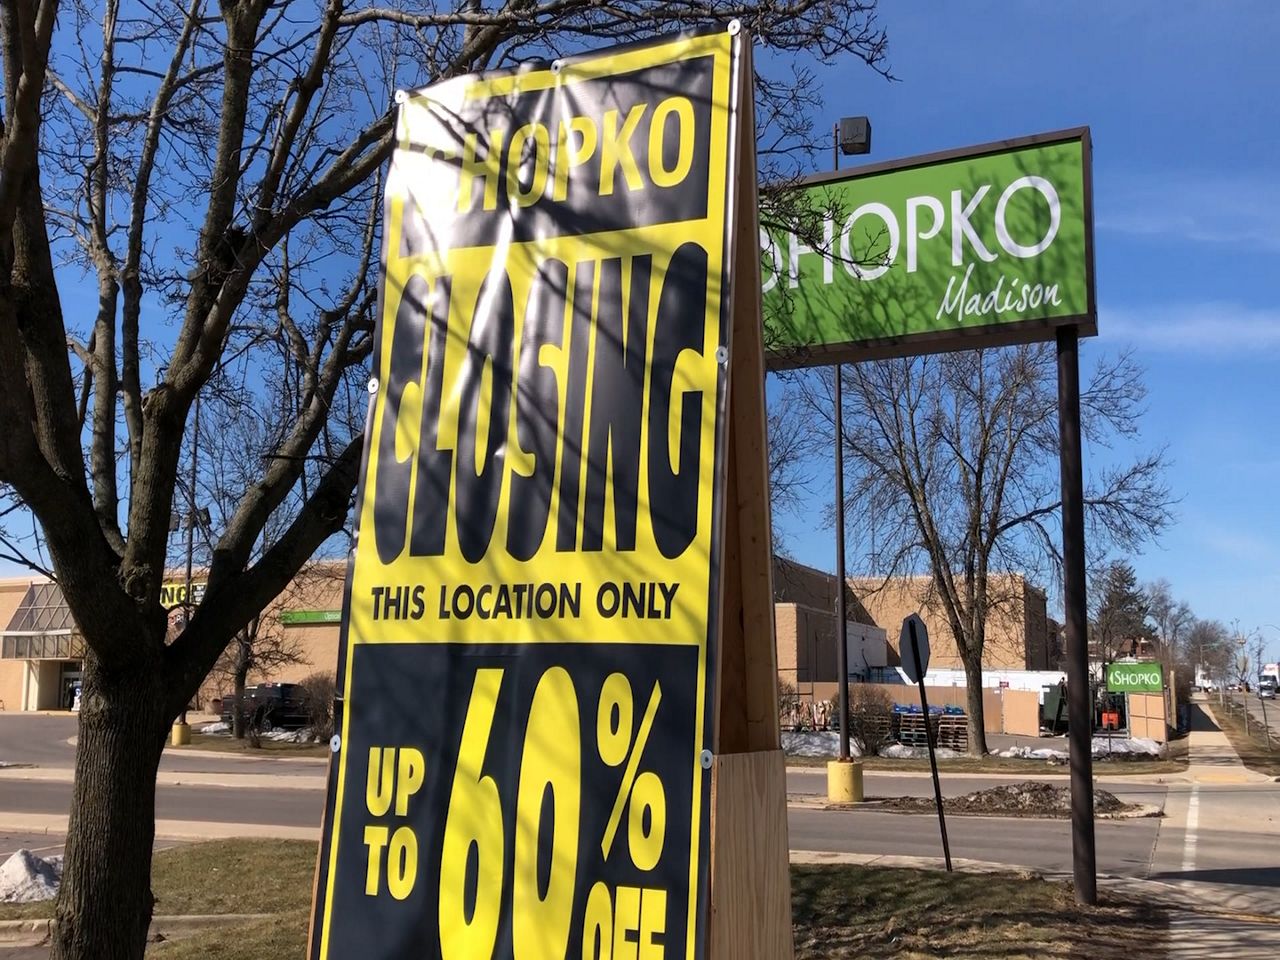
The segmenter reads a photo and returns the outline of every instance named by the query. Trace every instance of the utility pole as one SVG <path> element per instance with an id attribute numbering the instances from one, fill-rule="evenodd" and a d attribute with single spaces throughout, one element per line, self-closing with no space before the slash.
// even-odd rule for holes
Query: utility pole
<path id="1" fill-rule="evenodd" d="M 1058 327 L 1057 335 L 1059 444 L 1062 500 L 1064 605 L 1067 659 L 1073 872 L 1076 901 L 1089 906 L 1097 903 L 1096 860 L 1092 766 L 1092 724 L 1087 635 L 1087 602 L 1085 572 L 1085 539 L 1079 382 L 1078 331 L 1073 327 Z"/>

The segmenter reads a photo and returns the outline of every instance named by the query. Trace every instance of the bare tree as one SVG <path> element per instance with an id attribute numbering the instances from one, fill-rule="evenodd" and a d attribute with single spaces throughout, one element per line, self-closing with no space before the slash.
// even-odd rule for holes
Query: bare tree
<path id="1" fill-rule="evenodd" d="M 1220 684 L 1226 684 L 1231 673 L 1234 657 L 1234 644 L 1225 625 L 1219 621 L 1197 619 L 1188 631 L 1187 648 L 1196 659 L 1197 665 L 1212 679 Z"/>
<path id="2" fill-rule="evenodd" d="M 1188 662 L 1186 643 L 1188 634 L 1196 619 L 1190 605 L 1174 598 L 1172 586 L 1167 579 L 1161 578 L 1147 584 L 1146 589 L 1149 614 L 1163 647 L 1163 658 L 1167 668 L 1172 668 L 1179 664 Z"/>
<path id="3" fill-rule="evenodd" d="M 232 687 L 231 732 L 234 739 L 245 739 L 244 699 L 248 676 L 255 671 L 265 675 L 284 666 L 308 663 L 305 652 L 297 641 L 290 637 L 279 623 L 271 620 L 266 614 L 258 614 L 239 630 L 211 671 L 211 675 Z"/>
<path id="4" fill-rule="evenodd" d="M 844 432 L 850 481 L 846 488 L 852 540 L 876 546 L 868 565 L 882 573 L 885 585 L 901 574 L 928 573 L 934 601 L 943 609 L 966 674 L 970 752 L 986 753 L 982 696 L 982 661 L 991 614 L 1016 600 L 1009 571 L 1054 578 L 1060 565 L 1058 440 L 1055 355 L 1051 345 L 1031 345 L 844 366 Z M 1170 519 L 1170 497 L 1163 482 L 1164 454 L 1156 451 L 1130 462 L 1097 470 L 1085 494 L 1090 549 L 1101 552 L 1110 546 L 1135 547 L 1161 530 Z M 1081 395 L 1083 436 L 1096 451 L 1117 435 L 1132 438 L 1138 434 L 1144 392 L 1139 371 L 1128 355 L 1098 364 Z M 832 413 L 830 377 L 807 379 L 813 423 L 826 432 Z"/>
<path id="5" fill-rule="evenodd" d="M 871 0 L 681 0 L 665 3 L 546 0 L 381 6 L 337 0 L 302 7 L 292 0 L 183 0 L 183 4 L 104 0 L 0 0 L 0 54 L 3 58 L 3 127 L 0 131 L 0 483 L 37 519 L 38 545 L 84 633 L 87 650 L 75 787 L 53 946 L 55 960 L 139 960 L 153 906 L 148 882 L 154 827 L 154 781 L 166 731 L 231 640 L 345 522 L 359 465 L 361 437 L 334 425 L 334 410 L 349 407 L 373 343 L 377 174 L 392 149 L 392 90 L 562 52 L 737 19 L 776 54 L 777 79 L 761 78 L 756 88 L 768 167 L 782 156 L 818 90 L 788 59 L 802 54 L 828 64 L 847 55 L 881 69 L 886 47 Z M 275 446 L 209 546 L 206 593 L 179 635 L 168 642 L 161 600 L 183 441 L 194 402 L 214 377 L 228 375 L 254 390 L 263 371 L 288 367 Z M 283 508 L 288 521 L 274 542 L 262 543 L 268 520 Z"/>
<path id="6" fill-rule="evenodd" d="M 774 529 L 773 536 L 775 551 L 785 552 L 786 543 L 778 527 L 780 513 L 795 513 L 803 508 L 809 486 L 813 479 L 808 458 L 811 442 L 805 426 L 803 406 L 788 397 L 778 397 L 770 402 L 767 421 L 770 493 Z"/>

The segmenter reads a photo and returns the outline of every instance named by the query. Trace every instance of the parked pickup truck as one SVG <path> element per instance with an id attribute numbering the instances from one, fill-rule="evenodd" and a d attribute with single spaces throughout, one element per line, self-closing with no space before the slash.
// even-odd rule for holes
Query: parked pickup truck
<path id="1" fill-rule="evenodd" d="M 275 729 L 294 730 L 307 726 L 308 720 L 304 692 L 300 685 L 287 683 L 266 683 L 246 687 L 241 705 L 241 714 L 248 725 L 256 726 L 261 733 L 268 733 Z M 223 697 L 222 721 L 230 725 L 235 704 L 234 695 Z"/>

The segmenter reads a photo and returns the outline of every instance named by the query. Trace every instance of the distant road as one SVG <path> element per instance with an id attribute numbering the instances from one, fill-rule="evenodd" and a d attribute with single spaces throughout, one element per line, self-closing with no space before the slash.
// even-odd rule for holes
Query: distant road
<path id="1" fill-rule="evenodd" d="M 0 716 L 0 763 L 29 764 L 46 768 L 71 769 L 75 762 L 75 747 L 67 742 L 77 735 L 77 718 L 69 715 L 46 715 L 3 712 Z M 327 762 L 322 758 L 303 758 L 280 764 L 272 755 L 260 757 L 223 756 L 203 751 L 166 749 L 161 762 L 160 770 L 185 773 L 199 772 L 237 774 L 257 773 L 284 776 L 324 774 Z"/>

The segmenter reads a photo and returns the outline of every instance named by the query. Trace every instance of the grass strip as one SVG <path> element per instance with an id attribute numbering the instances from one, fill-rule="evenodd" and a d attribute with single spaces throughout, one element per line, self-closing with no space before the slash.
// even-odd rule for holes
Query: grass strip
<path id="1" fill-rule="evenodd" d="M 972 874 L 854 865 L 793 866 L 792 897 L 797 960 L 833 960 L 855 956 L 867 960 L 998 957 L 1008 960 L 1088 956 L 1100 960 L 1158 960 L 1165 955 L 1166 916 L 1160 907 L 1114 900 L 1092 909 L 1075 905 L 1070 886 L 1025 873 Z M 301 957 L 305 951 L 316 847 L 308 841 L 226 840 L 184 845 L 156 853 L 153 875 L 157 915 L 267 913 L 270 917 L 151 946 L 147 955 L 166 960 L 261 960 L 265 957 Z M 0 904 L 0 918 L 52 915 L 52 903 L 20 906 Z"/>

